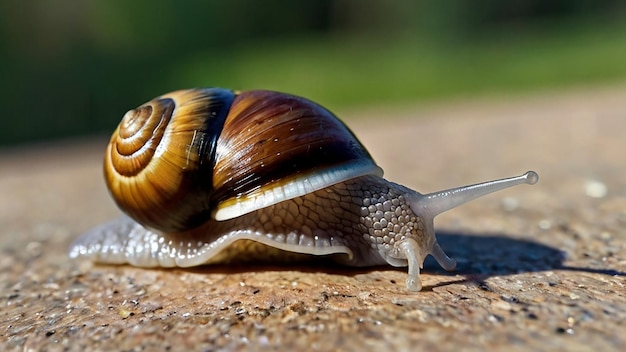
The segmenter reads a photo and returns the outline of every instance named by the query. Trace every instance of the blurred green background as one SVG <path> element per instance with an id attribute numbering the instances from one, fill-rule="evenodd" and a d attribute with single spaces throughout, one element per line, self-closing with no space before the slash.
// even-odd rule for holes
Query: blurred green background
<path id="1" fill-rule="evenodd" d="M 199 1 L 123 0 L 1 0 L 0 5 L 0 66 L 2 122 L 0 146 L 5 146 L 81 135 L 110 134 L 126 110 L 168 91 L 197 86 L 218 86 L 237 89 L 265 88 L 288 92 L 307 97 L 335 110 L 386 104 L 407 104 L 479 94 L 506 94 L 593 84 L 618 84 L 626 79 L 626 2 L 583 0 L 485 0 L 463 1 L 308 0 L 292 1 L 266 0 Z"/>

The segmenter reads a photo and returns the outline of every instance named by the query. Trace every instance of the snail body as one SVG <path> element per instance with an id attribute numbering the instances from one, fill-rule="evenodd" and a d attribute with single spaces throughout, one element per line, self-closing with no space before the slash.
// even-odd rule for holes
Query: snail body
<path id="1" fill-rule="evenodd" d="M 282 93 L 258 90 L 238 92 L 217 88 L 205 88 L 178 91 L 164 95 L 128 112 L 112 136 L 105 155 L 104 168 L 105 179 L 112 197 L 126 215 L 95 228 L 79 237 L 70 247 L 70 257 L 85 257 L 98 262 L 119 264 L 124 263 L 144 267 L 187 267 L 211 263 L 236 261 L 240 258 L 285 259 L 305 255 L 330 255 L 340 263 L 355 266 L 381 265 L 408 266 L 407 289 L 414 291 L 422 289 L 419 272 L 426 255 L 432 255 L 445 270 L 453 270 L 457 263 L 445 254 L 436 240 L 433 223 L 436 215 L 478 197 L 522 183 L 535 184 L 539 176 L 532 171 L 520 176 L 422 195 L 415 191 L 384 179 L 382 170 L 350 130 L 328 110 L 306 99 Z"/>

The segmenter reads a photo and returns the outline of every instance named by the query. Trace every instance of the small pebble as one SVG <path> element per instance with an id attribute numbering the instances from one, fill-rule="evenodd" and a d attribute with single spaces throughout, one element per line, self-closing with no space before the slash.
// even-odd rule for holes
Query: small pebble
<path id="1" fill-rule="evenodd" d="M 502 199 L 501 204 L 501 205 L 505 211 L 507 211 L 511 212 L 515 210 L 519 207 L 519 201 L 517 198 L 511 197 L 506 197 Z"/>
<path id="2" fill-rule="evenodd" d="M 595 198 L 602 198 L 606 196 L 608 191 L 608 190 L 607 186 L 603 183 L 599 181 L 595 180 L 588 180 L 585 184 L 585 194 L 590 197 Z"/>
<path id="3" fill-rule="evenodd" d="M 551 220 L 543 219 L 538 224 L 539 228 L 543 230 L 548 230 L 550 229 L 552 225 L 550 221 Z"/>

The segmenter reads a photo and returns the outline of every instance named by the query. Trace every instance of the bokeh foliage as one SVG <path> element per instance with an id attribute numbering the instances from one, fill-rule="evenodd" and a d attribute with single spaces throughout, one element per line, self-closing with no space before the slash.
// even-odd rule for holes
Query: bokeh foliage
<path id="1" fill-rule="evenodd" d="M 238 89 L 265 88 L 289 92 L 309 97 L 333 109 L 349 106 L 391 103 L 405 103 L 479 93 L 524 91 L 573 85 L 622 81 L 626 76 L 626 7 L 621 1 L 557 0 L 393 1 L 375 0 L 235 1 L 85 0 L 9 0 L 0 2 L 0 64 L 2 123 L 0 146 L 84 134 L 109 133 L 126 110 L 167 91 L 195 86 L 219 86 Z"/>

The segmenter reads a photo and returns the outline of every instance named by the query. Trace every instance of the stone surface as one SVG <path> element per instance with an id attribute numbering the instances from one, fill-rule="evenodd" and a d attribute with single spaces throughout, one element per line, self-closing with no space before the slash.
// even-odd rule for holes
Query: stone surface
<path id="1" fill-rule="evenodd" d="M 438 217 L 435 223 L 442 247 L 460 263 L 457 272 L 444 272 L 428 259 L 422 277 L 425 287 L 420 293 L 408 293 L 405 287 L 406 269 L 386 267 L 355 269 L 312 264 L 293 266 L 213 266 L 182 270 L 148 270 L 122 266 L 107 266 L 69 260 L 65 251 L 71 240 L 87 228 L 119 215 L 103 185 L 100 166 L 105 139 L 5 150 L 0 156 L 0 350 L 254 350 L 264 348 L 287 350 L 503 350 L 622 350 L 626 344 L 626 167 L 626 90 L 623 86 L 521 97 L 460 101 L 417 108 L 382 108 L 341 114 L 385 170 L 387 178 L 425 192 L 512 175 L 534 168 L 541 176 L 538 185 L 516 187 L 465 205 Z"/>

